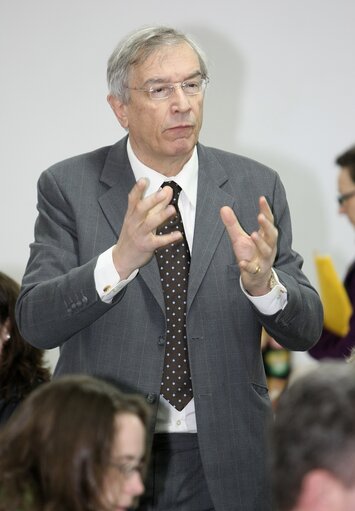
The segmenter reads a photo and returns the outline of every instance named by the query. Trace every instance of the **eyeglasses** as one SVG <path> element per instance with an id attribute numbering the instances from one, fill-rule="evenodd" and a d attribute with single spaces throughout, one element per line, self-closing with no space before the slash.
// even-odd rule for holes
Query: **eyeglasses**
<path id="1" fill-rule="evenodd" d="M 349 199 L 355 196 L 355 190 L 352 191 L 347 193 L 345 193 L 337 197 L 338 204 L 341 206 Z"/>
<path id="2" fill-rule="evenodd" d="M 136 471 L 142 475 L 142 474 L 144 466 L 144 461 L 136 462 L 123 462 L 121 463 L 113 461 L 111 461 L 107 464 L 111 467 L 115 469 L 126 479 L 130 478 Z"/>
<path id="3" fill-rule="evenodd" d="M 208 76 L 203 78 L 193 79 L 174 84 L 172 83 L 167 83 L 154 85 L 148 88 L 134 88 L 126 87 L 127 89 L 142 92 L 147 92 L 151 100 L 162 100 L 171 97 L 176 88 L 180 87 L 187 96 L 191 96 L 196 95 L 204 91 L 209 81 Z"/>

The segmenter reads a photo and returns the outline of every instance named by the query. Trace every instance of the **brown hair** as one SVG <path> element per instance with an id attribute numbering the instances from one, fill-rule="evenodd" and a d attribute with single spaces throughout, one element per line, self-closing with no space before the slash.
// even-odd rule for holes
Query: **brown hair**
<path id="1" fill-rule="evenodd" d="M 351 178 L 355 183 L 355 146 L 352 146 L 346 151 L 340 155 L 336 158 L 336 164 L 341 167 L 349 169 L 348 170 Z"/>
<path id="2" fill-rule="evenodd" d="M 90 376 L 73 375 L 63 377 L 44 384 L 30 394 L 12 416 L 0 433 L 0 511 L 64 511 L 95 511 L 105 508 L 102 498 L 102 490 L 116 430 L 115 420 L 117 414 L 130 413 L 138 417 L 147 431 L 149 415 L 145 402 L 140 396 L 124 394 L 111 384 Z"/>
<path id="3" fill-rule="evenodd" d="M 44 359 L 44 351 L 33 347 L 23 339 L 18 329 L 15 317 L 15 305 L 20 289 L 18 283 L 0 271 L 0 324 L 9 319 L 10 325 L 10 340 L 4 344 L 2 351 L 0 362 L 0 398 L 6 401 L 13 397 L 15 391 L 17 400 L 21 400 L 24 397 L 35 387 L 42 382 L 49 381 L 50 377 L 50 370 L 45 366 Z"/>

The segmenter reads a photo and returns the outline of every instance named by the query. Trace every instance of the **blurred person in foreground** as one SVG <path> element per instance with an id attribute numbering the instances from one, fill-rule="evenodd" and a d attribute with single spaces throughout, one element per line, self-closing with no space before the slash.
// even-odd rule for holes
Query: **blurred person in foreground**
<path id="1" fill-rule="evenodd" d="M 18 329 L 15 318 L 15 306 L 20 288 L 18 283 L 4 273 L 0 272 L 0 424 L 5 423 L 22 400 L 35 388 L 40 384 L 50 380 L 51 375 L 49 368 L 45 367 L 44 356 L 44 351 L 33 347 L 24 341 Z"/>
<path id="2" fill-rule="evenodd" d="M 317 344 L 309 350 L 310 355 L 316 359 L 334 358 L 339 359 L 344 359 L 349 357 L 355 344 L 355 260 L 350 266 L 347 272 L 344 282 L 344 286 L 353 308 L 353 312 L 350 318 L 349 325 L 349 330 L 346 336 L 342 337 L 330 331 L 324 327 L 322 334 Z M 338 197 L 339 209 L 340 214 L 346 215 L 351 224 L 355 227 L 355 146 L 353 146 L 336 159 L 336 163 L 339 167 L 338 178 L 338 189 L 339 193 Z"/>
<path id="3" fill-rule="evenodd" d="M 276 412 L 276 420 L 272 427 L 272 471 L 274 502 L 274 511 L 354 511 L 355 507 L 355 372 L 353 363 L 345 364 L 339 361 L 326 362 L 295 380 L 281 396 Z"/>
<path id="4" fill-rule="evenodd" d="M 145 402 L 139 396 L 124 394 L 111 384 L 86 375 L 63 376 L 34 390 L 21 404 L 0 432 L 0 511 L 126 511 L 136 504 L 137 498 L 144 490 L 143 480 L 146 463 L 146 432 L 149 416 Z"/>
<path id="5" fill-rule="evenodd" d="M 323 312 L 319 296 L 301 270 L 303 259 L 292 248 L 292 227 L 284 188 L 277 173 L 253 160 L 199 144 L 205 93 L 209 79 L 204 55 L 192 40 L 184 34 L 168 27 L 145 27 L 127 36 L 114 50 L 108 63 L 109 104 L 127 135 L 115 144 L 56 164 L 41 175 L 38 185 L 38 214 L 35 237 L 17 306 L 17 315 L 23 336 L 30 342 L 42 348 L 60 346 L 60 355 L 55 375 L 76 371 L 105 375 L 144 393 L 153 411 L 155 433 L 152 448 L 152 465 L 140 509 L 154 511 L 268 511 L 270 487 L 265 465 L 265 427 L 271 411 L 260 345 L 262 325 L 277 342 L 293 350 L 308 350 L 320 336 Z M 234 86 L 224 79 L 220 95 Z"/>

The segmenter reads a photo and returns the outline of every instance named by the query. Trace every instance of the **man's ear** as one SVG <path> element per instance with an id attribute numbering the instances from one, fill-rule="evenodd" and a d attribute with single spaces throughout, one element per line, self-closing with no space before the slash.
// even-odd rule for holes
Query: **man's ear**
<path id="1" fill-rule="evenodd" d="M 323 469 L 316 469 L 309 472 L 303 479 L 299 497 L 296 508 L 305 511 L 335 511 L 343 509 L 344 489 L 342 482 L 329 472 Z"/>
<path id="2" fill-rule="evenodd" d="M 114 96 L 112 95 L 107 95 L 107 100 L 113 111 L 120 124 L 124 129 L 128 130 L 128 125 L 127 105 L 126 105 L 120 100 Z"/>

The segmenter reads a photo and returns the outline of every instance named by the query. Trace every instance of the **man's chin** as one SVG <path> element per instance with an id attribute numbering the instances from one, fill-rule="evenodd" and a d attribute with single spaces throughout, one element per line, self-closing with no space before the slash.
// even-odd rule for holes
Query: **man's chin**
<path id="1" fill-rule="evenodd" d="M 177 156 L 180 155 L 189 155 L 193 150 L 196 144 L 196 140 L 195 137 L 180 137 L 182 138 L 177 138 L 173 141 L 172 141 L 170 145 L 172 154 Z"/>

